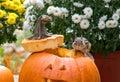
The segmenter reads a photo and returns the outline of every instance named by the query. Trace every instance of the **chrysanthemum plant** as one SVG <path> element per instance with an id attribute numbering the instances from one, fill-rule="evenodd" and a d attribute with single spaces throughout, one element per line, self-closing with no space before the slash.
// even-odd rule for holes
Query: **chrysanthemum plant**
<path id="1" fill-rule="evenodd" d="M 24 18 L 25 6 L 23 4 L 24 0 L 0 0 L 0 44 L 2 44 L 6 42 L 11 42 L 16 41 L 16 34 L 15 36 L 14 32 L 16 29 L 20 29 L 21 31 L 23 24 Z"/>
<path id="2" fill-rule="evenodd" d="M 44 0 L 44 2 L 41 0 L 26 0 L 24 4 L 27 8 L 26 12 L 25 21 L 24 25 L 25 29 L 29 29 L 33 30 L 34 27 L 38 17 L 44 14 L 46 14 L 52 16 L 53 19 L 52 22 L 46 24 L 47 29 L 49 33 L 59 34 L 63 34 L 65 37 L 65 47 L 71 48 L 73 47 L 71 45 L 76 36 L 77 37 L 82 36 L 86 38 L 91 42 L 92 46 L 91 52 L 101 52 L 105 54 L 106 55 L 110 52 L 112 52 L 120 49 L 120 8 L 120 4 L 119 0 L 88 0 L 90 1 L 82 0 Z"/>

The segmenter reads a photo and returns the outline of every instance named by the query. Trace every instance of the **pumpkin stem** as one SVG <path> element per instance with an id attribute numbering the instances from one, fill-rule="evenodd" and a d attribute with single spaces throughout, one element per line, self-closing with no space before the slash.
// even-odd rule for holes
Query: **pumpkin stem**
<path id="1" fill-rule="evenodd" d="M 65 65 L 61 65 L 63 66 L 59 69 L 62 70 L 66 70 L 66 66 Z"/>
<path id="2" fill-rule="evenodd" d="M 48 37 L 49 37 L 51 36 L 47 34 L 47 31 L 45 25 L 47 22 L 52 20 L 52 18 L 51 17 L 46 15 L 43 15 L 39 17 L 33 32 L 33 36 L 27 39 L 42 39 Z"/>

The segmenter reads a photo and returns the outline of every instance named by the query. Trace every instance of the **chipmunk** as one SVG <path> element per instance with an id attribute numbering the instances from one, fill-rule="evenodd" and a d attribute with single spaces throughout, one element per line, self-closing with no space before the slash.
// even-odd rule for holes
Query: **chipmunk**
<path id="1" fill-rule="evenodd" d="M 35 34 L 31 37 L 27 39 L 42 39 L 50 36 L 49 34 L 48 36 L 46 29 L 45 24 L 53 19 L 52 18 L 52 17 L 45 15 L 43 15 L 39 17 L 33 32 Z"/>
<path id="2" fill-rule="evenodd" d="M 81 52 L 85 55 L 83 56 L 89 56 L 94 62 L 94 59 L 91 53 L 90 54 L 91 44 L 86 38 L 82 37 L 77 37 L 74 41 L 72 45 L 72 46 L 75 51 L 75 55 L 77 52 Z"/>

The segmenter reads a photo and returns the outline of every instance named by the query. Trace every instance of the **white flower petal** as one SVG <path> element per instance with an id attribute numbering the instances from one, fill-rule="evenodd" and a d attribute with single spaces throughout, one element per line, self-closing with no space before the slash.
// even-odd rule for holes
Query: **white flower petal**
<path id="1" fill-rule="evenodd" d="M 104 29 L 105 27 L 105 22 L 103 21 L 99 21 L 98 26 L 99 29 Z"/>
<path id="2" fill-rule="evenodd" d="M 118 25 L 118 21 L 117 20 L 113 20 L 113 28 L 117 27 Z"/>
<path id="3" fill-rule="evenodd" d="M 61 10 L 61 16 L 63 17 L 67 17 L 69 12 L 67 9 L 62 7 Z"/>
<path id="4" fill-rule="evenodd" d="M 45 0 L 46 3 L 50 3 L 52 1 L 50 0 Z"/>
<path id="5" fill-rule="evenodd" d="M 118 9 L 117 8 L 116 13 L 120 15 L 120 9 Z"/>
<path id="6" fill-rule="evenodd" d="M 36 3 L 34 4 L 36 4 L 38 8 L 44 8 L 44 3 L 40 0 L 36 0 Z"/>
<path id="7" fill-rule="evenodd" d="M 30 30 L 31 29 L 30 22 L 29 21 L 25 21 L 23 25 L 23 29 L 26 30 Z"/>
<path id="8" fill-rule="evenodd" d="M 29 0 L 31 5 L 35 5 L 36 1 L 37 0 Z"/>
<path id="9" fill-rule="evenodd" d="M 110 20 L 106 21 L 106 26 L 107 28 L 111 28 L 113 26 L 112 21 L 113 20 Z"/>
<path id="10" fill-rule="evenodd" d="M 80 8 L 84 6 L 84 5 L 78 2 L 74 2 L 73 4 L 75 7 L 79 7 Z"/>
<path id="11" fill-rule="evenodd" d="M 83 19 L 80 23 L 80 28 L 85 29 L 87 29 L 90 25 L 88 20 L 87 19 Z"/>
<path id="12" fill-rule="evenodd" d="M 78 14 L 74 14 L 72 17 L 72 21 L 75 23 L 79 23 L 81 19 L 80 15 Z"/>
<path id="13" fill-rule="evenodd" d="M 49 6 L 47 9 L 47 13 L 49 14 L 53 14 L 54 8 L 56 7 L 52 6 Z"/>
<path id="14" fill-rule="evenodd" d="M 101 21 L 106 21 L 107 19 L 107 15 L 105 15 L 101 17 L 100 20 Z"/>
<path id="15" fill-rule="evenodd" d="M 31 15 L 33 16 L 30 16 L 30 19 L 33 23 L 36 19 L 36 16 L 35 15 Z"/>
<path id="16" fill-rule="evenodd" d="M 86 7 L 86 9 L 85 7 L 83 11 L 85 15 L 91 15 L 92 16 L 93 15 L 93 11 L 92 8 L 88 7 Z"/>
<path id="17" fill-rule="evenodd" d="M 112 0 L 102 0 L 106 3 L 108 3 Z"/>
<path id="18" fill-rule="evenodd" d="M 113 13 L 112 19 L 115 20 L 119 20 L 120 16 L 119 18 L 119 14 L 115 13 L 114 15 Z"/>
<path id="19" fill-rule="evenodd" d="M 14 32 L 15 35 L 19 38 L 24 36 L 24 34 L 23 30 L 18 30 L 17 28 Z"/>
<path id="20" fill-rule="evenodd" d="M 55 7 L 53 11 L 53 15 L 56 16 L 61 16 L 61 11 L 59 7 Z"/>

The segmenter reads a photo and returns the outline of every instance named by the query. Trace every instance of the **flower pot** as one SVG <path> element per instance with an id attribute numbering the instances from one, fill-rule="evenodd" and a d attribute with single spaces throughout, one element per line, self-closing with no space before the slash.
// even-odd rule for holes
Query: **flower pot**
<path id="1" fill-rule="evenodd" d="M 98 53 L 93 55 L 95 59 L 95 62 L 99 70 L 101 78 L 101 82 L 120 82 L 120 50 L 118 51 L 117 51 L 113 53 L 109 53 L 107 57 L 104 57 L 102 53 Z"/>

